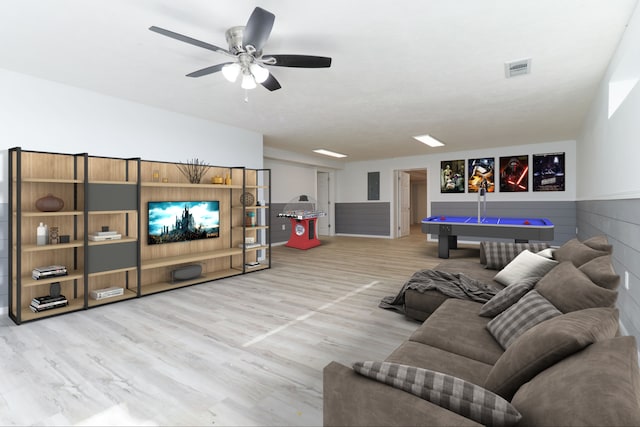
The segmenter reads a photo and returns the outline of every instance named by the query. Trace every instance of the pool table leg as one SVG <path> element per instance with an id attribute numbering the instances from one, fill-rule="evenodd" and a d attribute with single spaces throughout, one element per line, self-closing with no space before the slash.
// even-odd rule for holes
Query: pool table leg
<path id="1" fill-rule="evenodd" d="M 449 249 L 457 249 L 457 236 L 453 235 L 447 235 L 440 234 L 438 237 L 438 258 L 449 259 Z"/>

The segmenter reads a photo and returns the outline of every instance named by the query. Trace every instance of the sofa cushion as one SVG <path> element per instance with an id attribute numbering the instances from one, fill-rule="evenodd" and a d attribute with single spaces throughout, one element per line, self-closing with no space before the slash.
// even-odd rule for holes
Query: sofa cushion
<path id="1" fill-rule="evenodd" d="M 483 304 L 467 300 L 457 299 L 448 299 L 410 336 L 409 340 L 429 345 L 456 354 L 492 365 L 497 361 L 504 351 L 485 327 L 490 319 L 477 315 Z"/>
<path id="2" fill-rule="evenodd" d="M 556 266 L 558 262 L 533 253 L 528 250 L 524 250 L 519 254 L 507 265 L 495 275 L 494 280 L 506 286 L 516 283 L 525 278 L 530 277 L 542 277 L 549 271 Z"/>
<path id="3" fill-rule="evenodd" d="M 604 251 L 610 254 L 613 252 L 613 245 L 609 244 L 606 235 L 598 235 L 585 240 L 582 243 L 588 246 L 593 249 L 599 250 L 600 251 Z"/>
<path id="4" fill-rule="evenodd" d="M 570 355 L 597 341 L 615 337 L 618 329 L 618 310 L 614 308 L 591 308 L 561 315 L 545 321 L 531 328 L 514 341 L 496 363 L 487 378 L 484 387 L 510 400 L 521 385 L 528 381 L 540 372 Z"/>
<path id="5" fill-rule="evenodd" d="M 553 269 L 536 284 L 534 289 L 547 299 L 563 313 L 594 307 L 609 307 L 614 305 L 617 297 L 617 292 L 612 290 L 603 288 L 595 284 L 581 271 L 577 268 L 569 261 L 565 261 Z"/>
<path id="6" fill-rule="evenodd" d="M 514 304 L 523 296 L 533 288 L 540 278 L 541 277 L 528 277 L 506 287 L 499 292 L 490 300 L 483 305 L 479 313 L 480 316 L 489 317 L 493 317 L 501 313 Z"/>
<path id="7" fill-rule="evenodd" d="M 477 384 L 484 384 L 493 366 L 482 362 L 459 355 L 428 345 L 413 341 L 405 341 L 388 356 L 384 361 L 418 367 L 432 370 L 455 376 L 467 381 Z"/>
<path id="8" fill-rule="evenodd" d="M 413 394 L 487 426 L 509 426 L 514 425 L 521 419 L 521 415 L 509 402 L 497 395 L 479 386 L 456 377 L 431 370 L 393 363 L 365 361 L 354 363 L 353 369 L 363 375 Z"/>
<path id="9" fill-rule="evenodd" d="M 519 426 L 640 426 L 640 378 L 635 337 L 625 336 L 597 342 L 551 366 L 520 387 L 511 402 L 523 416 Z"/>
<path id="10" fill-rule="evenodd" d="M 577 267 L 578 267 L 595 258 L 609 254 L 609 252 L 600 250 L 594 249 L 575 239 L 570 240 L 554 251 L 554 258 L 559 262 L 570 261 Z"/>
<path id="11" fill-rule="evenodd" d="M 480 244 L 480 263 L 488 269 L 499 270 L 505 267 L 510 262 L 520 253 L 525 250 L 529 250 L 532 252 L 537 252 L 549 247 L 549 244 L 545 243 L 518 243 L 504 242 L 482 241 Z"/>
<path id="12" fill-rule="evenodd" d="M 546 320 L 559 315 L 563 314 L 547 300 L 534 290 L 532 290 L 525 295 L 515 304 L 488 322 L 487 328 L 504 349 L 508 348 L 515 339 L 532 327 Z"/>
<path id="13" fill-rule="evenodd" d="M 586 263 L 579 267 L 579 270 L 586 274 L 595 284 L 601 287 L 612 290 L 616 290 L 620 282 L 620 276 L 616 274 L 612 264 L 611 255 L 598 257 Z"/>

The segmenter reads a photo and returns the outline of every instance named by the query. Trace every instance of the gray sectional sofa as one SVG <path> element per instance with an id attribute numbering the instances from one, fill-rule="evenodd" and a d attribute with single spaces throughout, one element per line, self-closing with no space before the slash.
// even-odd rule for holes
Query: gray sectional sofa
<path id="1" fill-rule="evenodd" d="M 487 303 L 444 297 L 436 291 L 416 292 L 407 289 L 405 296 L 405 315 L 424 321 L 413 334 L 383 361 L 359 360 L 349 367 L 333 361 L 324 368 L 324 426 L 419 425 L 437 426 L 492 425 L 545 426 L 583 425 L 606 426 L 640 426 L 640 374 L 635 337 L 620 336 L 617 310 L 615 304 L 619 279 L 611 266 L 610 247 L 603 236 L 583 241 L 572 240 L 554 251 L 532 251 L 506 244 L 487 244 L 481 253 L 484 265 L 479 262 L 448 260 L 436 268 L 462 272 L 488 282 L 497 292 Z M 492 271 L 486 265 L 501 268 Z"/>

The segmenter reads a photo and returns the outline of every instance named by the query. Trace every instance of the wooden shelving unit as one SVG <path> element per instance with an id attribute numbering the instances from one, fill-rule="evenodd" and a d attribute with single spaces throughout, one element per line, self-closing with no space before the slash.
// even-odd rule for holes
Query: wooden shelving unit
<path id="1" fill-rule="evenodd" d="M 270 170 L 239 167 L 211 167 L 199 185 L 189 183 L 179 170 L 177 163 L 90 156 L 86 154 L 67 154 L 36 152 L 13 148 L 10 152 L 9 176 L 10 180 L 10 268 L 9 315 L 17 324 L 88 308 L 270 268 L 271 251 L 269 215 L 270 193 Z M 160 245 L 148 243 L 148 203 L 152 201 L 196 201 L 213 200 L 219 203 L 219 237 Z M 28 307 L 34 297 L 48 295 L 51 284 L 58 281 L 70 305 L 34 314 Z M 40 221 L 58 227 L 60 235 L 69 235 L 68 243 L 36 245 L 35 230 Z M 35 280 L 31 276 L 32 268 L 56 264 L 67 265 L 67 276 Z M 64 200 L 64 208 L 57 212 L 41 212 L 33 208 L 35 201 L 49 192 Z M 194 264 L 200 265 L 202 273 L 196 277 L 173 282 L 172 271 Z M 97 300 L 91 299 L 91 292 L 113 286 L 123 288 L 123 295 Z M 88 236 L 108 229 L 122 235 L 118 240 L 93 241 Z M 247 224 L 247 217 L 255 218 L 253 224 Z"/>

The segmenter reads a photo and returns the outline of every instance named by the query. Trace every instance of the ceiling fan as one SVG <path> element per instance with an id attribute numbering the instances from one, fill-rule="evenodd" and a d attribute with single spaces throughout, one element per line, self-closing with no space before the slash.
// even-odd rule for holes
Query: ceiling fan
<path id="1" fill-rule="evenodd" d="M 283 54 L 273 55 L 263 55 L 262 50 L 270 35 L 275 19 L 275 15 L 257 6 L 252 13 L 246 25 L 233 27 L 226 31 L 226 40 L 229 46 L 228 50 L 160 27 L 150 26 L 150 30 L 177 40 L 210 50 L 233 58 L 233 62 L 227 62 L 207 67 L 187 74 L 188 77 L 199 77 L 221 71 L 227 80 L 234 82 L 241 73 L 242 75 L 242 89 L 254 89 L 258 82 L 267 89 L 273 91 L 281 88 L 280 84 L 265 66 L 274 66 L 304 68 L 325 68 L 331 66 L 331 57 Z"/>

